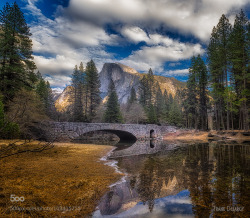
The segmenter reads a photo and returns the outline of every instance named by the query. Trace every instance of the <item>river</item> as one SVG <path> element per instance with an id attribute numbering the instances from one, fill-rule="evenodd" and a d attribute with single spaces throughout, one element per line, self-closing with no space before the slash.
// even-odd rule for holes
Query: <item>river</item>
<path id="1" fill-rule="evenodd" d="M 224 216 L 235 217 L 249 217 L 250 213 L 250 143 L 224 142 L 194 143 L 165 142 L 147 142 L 138 142 L 131 146 L 119 146 L 108 158 L 116 161 L 118 169 L 127 174 L 125 179 L 111 186 L 110 191 L 105 194 L 101 199 L 97 209 L 93 214 L 94 217 L 178 217 L 220 217 Z"/>

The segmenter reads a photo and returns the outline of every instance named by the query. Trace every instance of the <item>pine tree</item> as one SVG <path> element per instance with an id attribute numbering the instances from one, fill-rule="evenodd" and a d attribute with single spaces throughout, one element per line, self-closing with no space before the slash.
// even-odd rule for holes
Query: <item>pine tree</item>
<path id="1" fill-rule="evenodd" d="M 86 114 L 88 121 L 91 121 L 94 117 L 96 113 L 97 108 L 99 105 L 101 101 L 100 92 L 100 84 L 99 75 L 97 69 L 93 60 L 91 60 L 91 61 L 87 63 L 86 69 L 85 88 L 85 93 L 86 97 L 85 100 Z"/>
<path id="2" fill-rule="evenodd" d="M 163 99 L 163 120 L 165 121 L 169 120 L 168 119 L 170 108 L 169 99 L 168 94 L 166 90 L 164 90 Z"/>
<path id="3" fill-rule="evenodd" d="M 230 55 L 230 59 L 232 66 L 232 72 L 231 83 L 237 95 L 237 101 L 239 106 L 238 111 L 239 128 L 247 130 L 249 129 L 249 104 L 247 104 L 247 99 L 249 99 L 250 93 L 249 80 L 250 82 L 250 73 L 249 66 L 250 54 L 249 50 L 250 46 L 249 35 L 249 21 L 242 10 L 236 17 L 232 31 L 229 41 Z M 231 110 L 233 111 L 231 103 Z M 233 129 L 233 124 L 232 127 Z"/>
<path id="4" fill-rule="evenodd" d="M 2 101 L 2 95 L 0 95 L 0 139 L 11 139 L 18 138 L 20 133 L 19 127 L 16 123 L 10 122 L 6 119 L 4 111 L 4 105 Z"/>
<path id="5" fill-rule="evenodd" d="M 207 92 L 208 84 L 208 75 L 207 68 L 205 64 L 200 55 L 196 57 L 192 57 L 191 61 L 191 65 L 189 69 L 189 74 L 187 84 L 187 89 L 183 90 L 183 91 L 178 93 L 179 99 L 183 99 L 181 103 L 183 107 L 185 112 L 186 122 L 186 126 L 188 127 L 205 130 L 207 129 L 207 112 L 208 96 Z"/>
<path id="6" fill-rule="evenodd" d="M 148 83 L 149 92 L 148 90 L 149 96 L 149 104 L 153 104 L 154 103 L 155 89 L 155 84 L 153 72 L 151 68 L 150 68 L 147 75 L 146 76 Z"/>
<path id="7" fill-rule="evenodd" d="M 174 100 L 172 94 L 170 93 L 168 98 L 169 100 L 169 105 L 171 105 L 172 104 Z"/>
<path id="8" fill-rule="evenodd" d="M 147 114 L 148 119 L 148 123 L 149 123 L 153 124 L 157 122 L 157 118 L 155 110 L 155 108 L 152 103 L 151 105 L 150 103 Z"/>
<path id="9" fill-rule="evenodd" d="M 120 110 L 120 106 L 118 100 L 118 95 L 117 97 L 115 86 L 113 80 L 111 79 L 109 86 L 108 95 L 108 99 L 104 116 L 104 121 L 108 123 L 122 123 L 123 121 L 122 115 Z"/>
<path id="10" fill-rule="evenodd" d="M 156 99 L 155 100 L 156 94 L 155 81 L 152 69 L 150 68 L 147 74 L 143 76 L 143 77 L 140 81 L 140 87 L 139 85 L 140 95 L 140 102 L 144 108 L 145 111 L 148 116 L 148 120 L 151 124 L 152 123 L 154 119 L 156 123 L 157 121 L 157 119 L 153 117 L 156 117 L 155 112 L 155 108 L 153 111 L 152 107 L 154 107 Z"/>
<path id="11" fill-rule="evenodd" d="M 79 70 L 78 69 L 77 65 L 76 65 L 73 72 L 72 77 L 72 81 L 71 85 L 73 88 L 73 94 L 72 92 L 73 99 L 72 97 L 73 103 L 73 118 L 72 116 L 73 121 L 77 122 L 81 122 L 84 121 L 83 109 L 82 98 L 82 94 L 84 79 L 81 71 Z"/>
<path id="12" fill-rule="evenodd" d="M 197 65 L 198 86 L 199 96 L 198 106 L 199 116 L 199 128 L 203 130 L 207 130 L 207 122 L 208 96 L 207 92 L 208 84 L 208 75 L 207 68 L 205 64 L 200 55 L 198 55 L 196 59 Z"/>
<path id="13" fill-rule="evenodd" d="M 137 101 L 136 92 L 133 86 L 131 89 L 130 96 L 128 102 L 130 104 L 132 104 Z"/>
<path id="14" fill-rule="evenodd" d="M 148 108 L 151 104 L 154 104 L 155 98 L 155 83 L 152 69 L 150 68 L 147 74 L 143 76 L 143 77 L 140 81 L 140 87 L 139 85 L 140 95 L 140 102 L 143 106 Z"/>
<path id="15" fill-rule="evenodd" d="M 172 104 L 170 106 L 169 118 L 169 122 L 172 126 L 173 125 L 181 127 L 182 125 L 182 114 L 180 105 L 178 103 L 177 99 L 174 99 Z"/>
<path id="16" fill-rule="evenodd" d="M 3 100 L 5 104 L 9 100 L 13 99 L 15 93 L 23 87 L 33 87 L 36 77 L 34 73 L 35 65 L 33 61 L 32 52 L 32 42 L 30 38 L 31 35 L 22 12 L 16 3 L 10 5 L 7 3 L 0 12 L 0 29 L 1 27 L 0 36 L 0 88 L 4 98 Z"/>
<path id="17" fill-rule="evenodd" d="M 216 122 L 217 129 L 225 129 L 225 113 L 226 115 L 226 125 L 229 130 L 229 120 L 230 116 L 228 108 L 229 108 L 229 102 L 224 102 L 225 89 L 228 87 L 229 75 L 229 38 L 231 31 L 231 25 L 225 15 L 223 14 L 219 21 L 218 26 L 214 27 L 211 35 L 210 42 L 208 48 L 208 57 L 209 65 L 211 76 L 213 87 L 213 95 L 215 104 L 215 108 Z"/>
<path id="18" fill-rule="evenodd" d="M 155 106 L 155 109 L 157 117 L 158 122 L 159 121 L 163 121 L 164 114 L 163 116 L 164 110 L 164 97 L 163 97 L 161 89 L 159 84 L 157 81 L 156 85 L 155 90 L 156 88 Z"/>
<path id="19" fill-rule="evenodd" d="M 134 88 L 135 87 L 132 87 L 130 93 L 130 95 L 127 102 L 127 111 L 129 111 L 131 106 L 135 103 L 137 102 L 136 92 Z"/>
<path id="20" fill-rule="evenodd" d="M 54 112 L 55 114 L 55 109 L 53 97 L 52 90 L 49 82 L 44 80 L 39 71 L 38 72 L 37 74 L 38 82 L 35 90 L 38 95 L 39 96 L 44 108 L 45 113 L 50 117 L 53 118 Z"/>
<path id="21" fill-rule="evenodd" d="M 140 102 L 144 107 L 148 106 L 149 102 L 149 86 L 148 81 L 146 75 L 144 75 L 142 79 L 141 78 L 139 87 L 140 95 Z"/>
<path id="22" fill-rule="evenodd" d="M 197 87 L 198 83 L 197 78 L 197 65 L 196 58 L 194 57 L 192 57 L 191 61 L 191 65 L 189 69 L 189 74 L 187 84 L 187 91 L 188 89 L 187 96 L 187 103 L 188 119 L 189 127 L 192 127 L 196 129 L 198 128 L 198 92 Z"/>
<path id="23" fill-rule="evenodd" d="M 86 84 L 86 74 L 85 69 L 82 62 L 81 62 L 79 66 L 79 75 L 78 92 L 78 98 L 80 99 L 81 105 L 79 105 L 79 107 L 78 111 L 82 111 L 80 113 L 80 117 L 79 117 L 81 121 L 86 121 L 87 119 L 87 114 L 85 113 L 85 109 L 86 107 L 84 99 L 85 99 L 85 94 L 87 93 L 84 93 L 85 88 Z"/>

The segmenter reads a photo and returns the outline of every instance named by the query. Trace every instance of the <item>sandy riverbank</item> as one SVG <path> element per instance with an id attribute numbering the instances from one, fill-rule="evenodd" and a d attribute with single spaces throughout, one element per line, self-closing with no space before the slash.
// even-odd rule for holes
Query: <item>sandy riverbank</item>
<path id="1" fill-rule="evenodd" d="M 11 156 L 6 158 L 0 159 L 0 214 L 6 217 L 27 217 L 32 216 L 36 217 L 67 216 L 85 216 L 91 214 L 95 208 L 98 201 L 104 193 L 108 190 L 108 186 L 120 179 L 122 175 L 115 172 L 114 168 L 106 165 L 99 159 L 108 153 L 113 148 L 112 146 L 63 143 L 56 143 L 54 147 L 45 151 L 37 153 L 26 152 L 18 155 Z M 20 197 L 24 197 L 24 201 L 14 202 L 9 201 L 11 194 Z M 30 147 L 36 147 L 37 143 L 30 143 Z M 0 144 L 6 143 L 6 141 L 0 141 Z M 17 211 L 23 209 L 25 211 Z"/>
<path id="2" fill-rule="evenodd" d="M 250 141 L 250 132 L 248 131 L 239 130 L 221 131 L 214 131 L 216 130 L 210 131 L 205 131 L 185 130 L 178 130 L 174 133 L 168 133 L 164 135 L 163 139 L 166 140 L 171 140 L 194 141 L 201 141 L 216 140 L 214 141 L 221 140 L 226 140 L 245 141 Z"/>

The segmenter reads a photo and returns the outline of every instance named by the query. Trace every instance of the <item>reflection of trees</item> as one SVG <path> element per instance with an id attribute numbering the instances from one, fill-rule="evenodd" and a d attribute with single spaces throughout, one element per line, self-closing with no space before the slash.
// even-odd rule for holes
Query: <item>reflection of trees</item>
<path id="1" fill-rule="evenodd" d="M 161 189 L 161 185 L 160 182 L 156 182 L 157 180 L 157 172 L 158 168 L 157 166 L 158 162 L 157 160 L 153 158 L 150 158 L 145 161 L 145 163 L 144 168 L 139 177 L 139 182 L 137 190 L 140 198 L 144 205 L 147 201 L 148 203 L 148 204 L 150 212 L 152 212 L 154 205 L 154 201 L 156 193 L 160 191 L 158 190 Z"/>
<path id="2" fill-rule="evenodd" d="M 184 173 L 188 176 L 187 182 L 188 188 L 190 192 L 190 196 L 193 204 L 193 210 L 194 214 L 198 217 L 209 217 L 210 212 L 212 208 L 212 201 L 210 181 L 211 179 L 212 166 L 209 163 L 209 148 L 207 144 L 199 144 L 201 145 L 189 146 L 187 156 L 185 162 L 186 172 Z"/>
<path id="3" fill-rule="evenodd" d="M 184 189 L 189 189 L 191 199 L 193 206 L 193 212 L 196 217 L 209 217 L 211 214 L 213 217 L 230 216 L 244 217 L 249 213 L 250 197 L 250 149 L 247 145 L 211 144 L 205 143 L 201 144 L 192 145 L 172 151 L 165 155 L 150 156 L 136 157 L 127 157 L 120 160 L 119 164 L 133 175 L 130 180 L 130 185 L 132 189 L 136 189 L 140 199 L 143 203 L 148 205 L 150 212 L 154 207 L 154 199 L 161 197 L 165 195 L 174 194 Z M 226 207 L 228 206 L 245 206 L 244 211 L 235 213 L 228 211 L 223 212 L 219 211 L 214 211 L 214 207 Z M 170 188 L 167 184 L 172 183 L 174 176 L 177 181 L 177 185 Z"/>
<path id="4" fill-rule="evenodd" d="M 209 146 L 206 144 L 202 144 L 189 147 L 187 157 L 185 161 L 186 173 L 188 176 L 188 187 L 193 206 L 193 212 L 198 217 L 208 217 L 212 213 L 214 217 L 227 216 L 231 216 L 244 217 L 249 212 L 247 206 L 250 202 L 249 197 L 249 159 L 246 158 L 250 151 L 249 147 L 241 145 L 225 145 Z M 232 207 L 236 206 L 240 207 L 244 206 L 246 208 L 241 212 L 233 212 L 227 211 L 227 206 Z M 215 159 L 210 162 L 211 156 L 211 151 L 208 150 L 213 150 Z M 220 208 L 225 207 L 225 212 L 217 210 L 214 210 L 214 207 Z"/>
<path id="5" fill-rule="evenodd" d="M 216 179 L 214 183 L 214 206 L 219 207 L 228 207 L 226 206 L 235 207 L 244 207 L 244 211 L 235 212 L 231 211 L 226 211 L 225 214 L 240 217 L 244 217 L 248 213 L 249 215 L 250 193 L 250 187 L 249 180 L 250 174 L 249 157 L 250 149 L 248 146 L 240 145 L 229 145 L 218 145 L 215 150 L 215 156 L 217 160 L 217 168 L 215 174 Z M 215 210 L 214 215 L 222 215 L 223 213 Z"/>
<path id="6" fill-rule="evenodd" d="M 172 181 L 176 171 L 174 169 L 182 166 L 182 162 L 183 156 L 173 155 L 173 157 L 168 156 L 167 158 L 154 157 L 150 157 L 145 160 L 143 168 L 140 172 L 138 181 L 137 190 L 138 193 L 141 201 L 142 201 L 144 205 L 147 203 L 149 208 L 150 212 L 152 212 L 154 207 L 154 199 L 159 198 L 160 196 L 164 181 L 167 185 L 169 181 Z"/>

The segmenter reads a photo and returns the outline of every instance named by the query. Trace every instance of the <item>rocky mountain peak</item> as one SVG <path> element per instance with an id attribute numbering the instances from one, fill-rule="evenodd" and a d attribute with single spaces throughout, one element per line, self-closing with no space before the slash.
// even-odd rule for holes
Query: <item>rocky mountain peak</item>
<path id="1" fill-rule="evenodd" d="M 113 80 L 117 91 L 118 97 L 120 103 L 126 103 L 130 95 L 130 93 L 133 86 L 139 98 L 139 88 L 140 80 L 144 74 L 138 72 L 134 69 L 125 65 L 118 63 L 105 63 L 99 75 L 101 83 L 100 92 L 101 90 L 101 96 L 104 100 L 107 95 L 109 84 L 111 79 Z M 163 93 L 165 90 L 170 94 L 175 95 L 178 89 L 182 89 L 185 85 L 185 83 L 179 81 L 172 77 L 155 76 L 155 74 L 154 78 L 159 84 Z M 62 111 L 67 107 L 69 107 L 70 103 L 70 95 L 72 88 L 71 86 L 68 86 L 59 97 L 56 102 L 56 106 L 57 110 Z"/>
<path id="2" fill-rule="evenodd" d="M 105 63 L 99 75 L 100 77 L 101 85 L 100 92 L 101 90 L 101 95 L 103 98 L 107 95 L 109 84 L 111 79 L 113 80 L 115 85 L 119 100 L 121 103 L 125 103 L 127 100 L 129 96 L 131 88 L 134 87 L 137 89 L 139 84 L 139 80 L 140 78 L 139 73 L 135 70 L 131 68 L 121 64 L 115 63 Z"/>

